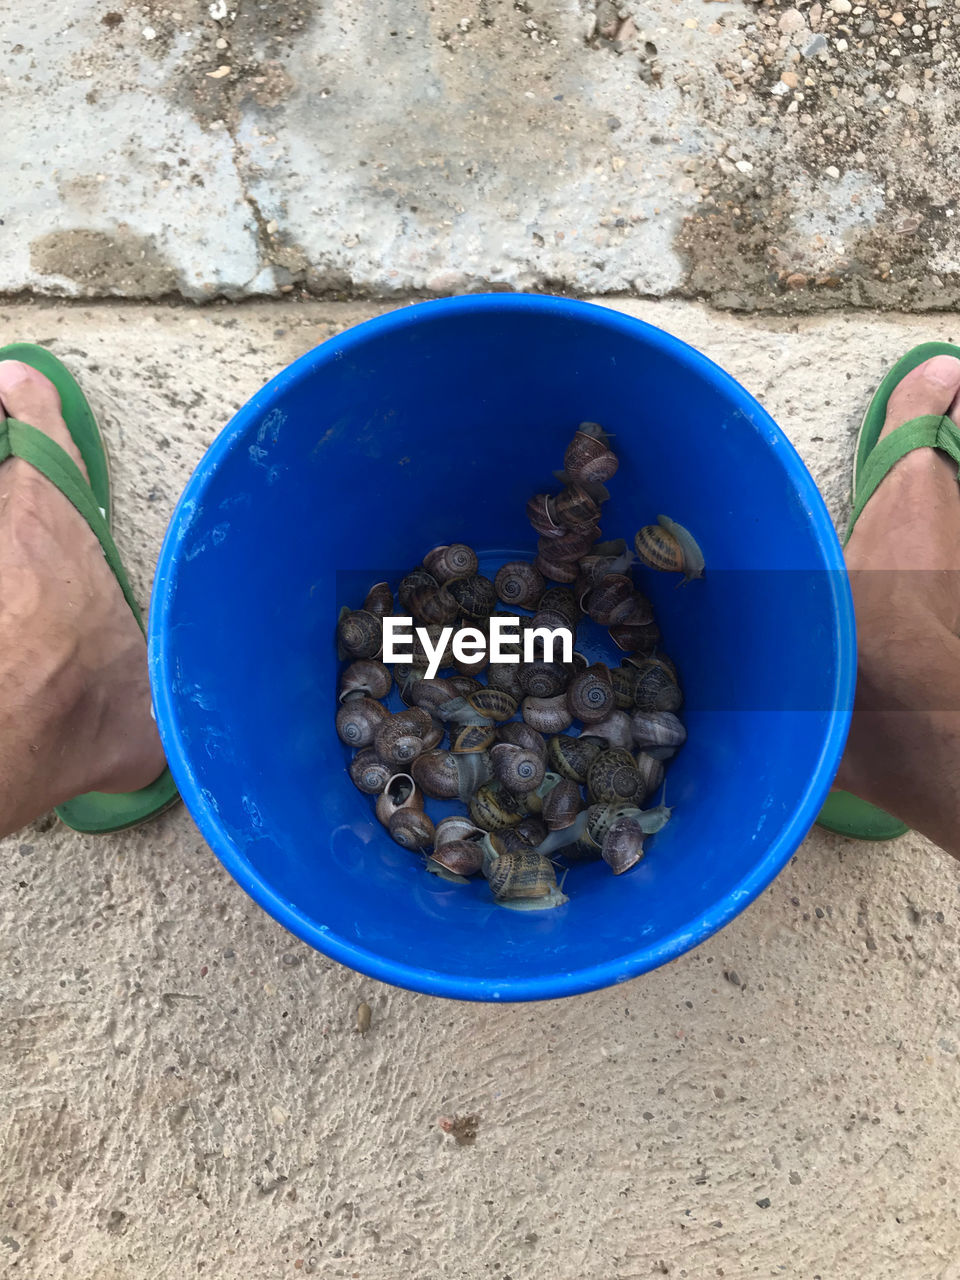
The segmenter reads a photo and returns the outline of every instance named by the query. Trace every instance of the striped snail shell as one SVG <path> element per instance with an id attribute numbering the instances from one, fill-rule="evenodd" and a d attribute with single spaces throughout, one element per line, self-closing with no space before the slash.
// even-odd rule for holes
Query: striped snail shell
<path id="1" fill-rule="evenodd" d="M 565 664 L 556 662 L 535 661 L 519 665 L 518 679 L 523 693 L 536 698 L 549 698 L 562 693 L 569 683 L 571 673 Z"/>
<path id="2" fill-rule="evenodd" d="M 382 619 L 364 610 L 343 610 L 337 624 L 337 642 L 342 651 L 348 658 L 372 658 L 377 656 L 382 648 Z"/>
<path id="3" fill-rule="evenodd" d="M 584 607 L 591 619 L 601 625 L 608 626 L 614 621 L 617 610 L 630 603 L 635 593 L 633 582 L 626 574 L 606 574 L 599 583 L 588 592 L 584 600 Z"/>
<path id="4" fill-rule="evenodd" d="M 546 741 L 541 734 L 522 721 L 512 721 L 499 726 L 497 730 L 497 737 L 500 742 L 510 743 L 528 750 L 536 752 L 543 756 L 546 751 Z"/>
<path id="5" fill-rule="evenodd" d="M 388 824 L 389 833 L 396 843 L 407 849 L 421 851 L 431 847 L 434 836 L 434 824 L 424 812 L 410 809 L 402 809 L 392 815 Z"/>
<path id="6" fill-rule="evenodd" d="M 548 858 L 533 852 L 503 853 L 495 860 L 487 874 L 488 883 L 495 897 L 500 900 L 506 900 L 545 897 L 556 887 L 556 877 L 553 865 Z"/>
<path id="7" fill-rule="evenodd" d="M 574 483 L 567 486 L 556 498 L 553 505 L 557 523 L 565 530 L 575 529 L 594 524 L 598 520 L 600 513 L 600 506 L 581 484 Z"/>
<path id="8" fill-rule="evenodd" d="M 411 704 L 426 711 L 432 716 L 438 716 L 440 707 L 447 702 L 462 695 L 454 685 L 452 680 L 434 677 L 430 679 L 421 679 L 412 689 L 410 695 Z"/>
<path id="9" fill-rule="evenodd" d="M 442 846 L 434 844 L 433 859 L 448 870 L 458 875 L 467 876 L 475 874 L 481 870 L 483 863 L 483 851 L 479 841 L 472 839 L 458 839 L 445 842 Z"/>
<path id="10" fill-rule="evenodd" d="M 571 629 L 575 629 L 582 616 L 582 611 L 579 606 L 576 595 L 570 587 L 551 587 L 543 592 L 538 601 L 536 607 L 538 612 L 544 611 L 562 616 Z"/>
<path id="11" fill-rule="evenodd" d="M 339 684 L 339 697 L 342 702 L 349 694 L 359 692 L 375 699 L 385 698 L 389 694 L 393 681 L 390 670 L 385 664 L 375 659 L 359 659 L 350 664 L 342 673 Z"/>
<path id="12" fill-rule="evenodd" d="M 390 713 L 382 703 L 363 696 L 354 696 L 348 698 L 341 706 L 336 715 L 335 726 L 339 737 L 346 744 L 357 749 L 371 745 L 378 727 L 389 718 Z"/>
<path id="13" fill-rule="evenodd" d="M 517 825 L 524 815 L 521 803 L 498 782 L 491 782 L 479 787 L 474 793 L 469 802 L 469 814 L 475 825 L 489 831 L 497 828 Z"/>
<path id="14" fill-rule="evenodd" d="M 547 757 L 551 768 L 564 778 L 579 784 L 585 783 L 590 766 L 601 750 L 600 744 L 583 737 L 576 737 L 560 734 L 551 738 L 547 746 Z"/>
<path id="15" fill-rule="evenodd" d="M 450 751 L 436 749 L 424 753 L 415 758 L 410 767 L 411 774 L 423 794 L 429 797 L 440 799 L 457 797 L 459 789 L 459 773 L 456 759 Z"/>
<path id="16" fill-rule="evenodd" d="M 444 546 L 436 547 L 424 557 L 423 566 L 441 585 L 460 578 L 469 577 L 476 574 L 479 562 L 476 553 L 465 543 L 454 543 Z"/>
<path id="17" fill-rule="evenodd" d="M 645 711 L 664 711 L 675 712 L 682 705 L 683 697 L 675 676 L 675 667 L 657 658 L 649 658 L 636 665 L 637 677 L 634 696 L 637 709 Z"/>
<path id="18" fill-rule="evenodd" d="M 486 724 L 468 724 L 459 726 L 455 731 L 451 730 L 451 751 L 455 754 L 471 754 L 486 751 L 494 744 L 497 736 L 496 728 L 492 725 Z"/>
<path id="19" fill-rule="evenodd" d="M 584 806 L 579 785 L 572 780 L 562 779 L 548 794 L 543 801 L 543 820 L 549 831 L 560 830 L 571 826 Z"/>
<path id="20" fill-rule="evenodd" d="M 609 669 L 604 663 L 596 663 L 574 677 L 567 689 L 567 703 L 572 716 L 588 725 L 603 720 L 615 707 L 615 698 Z"/>
<path id="21" fill-rule="evenodd" d="M 615 474 L 619 466 L 619 459 L 609 446 L 605 433 L 600 436 L 589 434 L 581 428 L 576 433 L 568 445 L 564 455 L 564 469 L 573 480 L 604 483 Z M 586 424 L 592 426 L 597 424 Z"/>
<path id="22" fill-rule="evenodd" d="M 633 744 L 633 737 L 631 717 L 625 710 L 613 709 L 603 720 L 587 725 L 583 731 L 593 739 L 600 740 L 604 745 L 629 750 Z"/>
<path id="23" fill-rule="evenodd" d="M 634 543 L 637 556 L 647 566 L 658 571 L 683 573 L 685 581 L 704 576 L 704 559 L 702 551 L 689 531 L 666 516 L 660 515 L 657 525 L 644 526 L 635 535 Z"/>
<path id="24" fill-rule="evenodd" d="M 412 707 L 389 716 L 377 728 L 374 735 L 374 745 L 381 758 L 392 764 L 409 763 L 428 748 L 428 739 L 435 734 L 433 719 L 422 708 Z"/>
<path id="25" fill-rule="evenodd" d="M 394 596 L 387 582 L 380 582 L 371 587 L 363 603 L 363 610 L 381 619 L 392 614 L 394 607 Z"/>
<path id="26" fill-rule="evenodd" d="M 616 705 L 618 709 L 629 711 L 633 709 L 636 680 L 636 670 L 631 666 L 622 666 L 611 669 L 611 680 L 614 691 Z"/>
<path id="27" fill-rule="evenodd" d="M 592 803 L 606 804 L 635 801 L 641 786 L 641 780 L 634 757 L 626 750 L 614 748 L 601 751 L 588 770 L 587 785 Z"/>
<path id="28" fill-rule="evenodd" d="M 542 781 L 545 773 L 545 762 L 542 754 L 510 743 L 501 742 L 493 746 L 489 752 L 495 778 L 512 793 L 521 795 L 536 789 Z"/>
<path id="29" fill-rule="evenodd" d="M 412 594 L 418 587 L 428 587 L 437 588 L 439 584 L 432 574 L 423 569 L 415 569 L 406 575 L 401 581 L 398 588 L 397 596 L 401 611 L 405 614 L 411 613 L 411 602 Z"/>
<path id="30" fill-rule="evenodd" d="M 449 589 L 463 615 L 474 620 L 485 620 L 495 611 L 497 598 L 494 585 L 487 577 L 475 574 L 465 578 L 458 579 L 450 584 Z"/>
<path id="31" fill-rule="evenodd" d="M 562 693 L 550 698 L 540 699 L 526 696 L 521 705 L 521 710 L 524 721 L 531 727 L 544 734 L 560 733 L 571 726 L 573 718 L 567 704 L 566 694 Z"/>
<path id="32" fill-rule="evenodd" d="M 372 747 L 364 747 L 356 753 L 349 766 L 349 772 L 352 780 L 359 790 L 365 793 L 378 795 L 382 792 L 393 772 L 392 767 L 380 759 Z"/>
<path id="33" fill-rule="evenodd" d="M 547 537 L 543 535 L 538 539 L 537 548 L 539 554 L 552 561 L 577 561 L 589 551 L 599 535 L 599 526 L 591 523 L 566 532 L 559 538 Z"/>
<path id="34" fill-rule="evenodd" d="M 416 586 L 409 594 L 409 605 L 413 618 L 417 623 L 427 626 L 443 626 L 455 621 L 459 611 L 457 602 L 446 587 Z"/>
<path id="35" fill-rule="evenodd" d="M 610 638 L 619 648 L 632 656 L 648 656 L 652 654 L 661 637 L 660 629 L 653 620 L 643 625 L 630 625 L 614 624 L 609 627 Z"/>
<path id="36" fill-rule="evenodd" d="M 487 687 L 504 692 L 515 699 L 519 703 L 523 696 L 523 690 L 519 680 L 520 663 L 513 663 L 499 662 L 490 664 L 487 676 Z"/>
<path id="37" fill-rule="evenodd" d="M 542 574 L 527 561 L 515 560 L 504 564 L 497 573 L 494 582 L 496 594 L 504 604 L 516 608 L 534 608 L 546 585 Z"/>
<path id="38" fill-rule="evenodd" d="M 485 686 L 481 682 L 473 677 L 459 674 L 448 677 L 448 685 L 455 691 L 456 695 L 461 696 L 465 698 L 481 690 Z"/>
<path id="39" fill-rule="evenodd" d="M 467 696 L 465 700 L 469 707 L 480 716 L 493 721 L 506 721 L 516 714 L 518 707 L 517 700 L 501 690 L 494 688 L 485 687 Z"/>
<path id="40" fill-rule="evenodd" d="M 547 828 L 541 817 L 533 814 L 527 814 L 514 829 L 518 837 L 525 841 L 528 846 L 535 847 L 547 836 Z"/>
<path id="41" fill-rule="evenodd" d="M 621 816 L 614 821 L 604 837 L 601 848 L 602 857 L 610 867 L 614 874 L 619 875 L 633 867 L 643 857 L 643 844 L 646 837 L 644 832 L 631 817 Z"/>
<path id="42" fill-rule="evenodd" d="M 552 496 L 544 493 L 535 495 L 528 502 L 526 508 L 527 517 L 534 530 L 540 534 L 549 537 L 560 537 L 565 531 L 556 518 L 555 501 Z"/>
<path id="43" fill-rule="evenodd" d="M 562 583 L 573 583 L 577 577 L 577 569 L 576 562 L 549 557 L 540 551 L 534 561 L 535 567 L 549 580 Z"/>

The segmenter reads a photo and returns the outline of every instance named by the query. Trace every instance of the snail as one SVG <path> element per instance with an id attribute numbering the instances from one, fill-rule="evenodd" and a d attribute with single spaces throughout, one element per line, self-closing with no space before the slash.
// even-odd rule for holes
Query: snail
<path id="1" fill-rule="evenodd" d="M 523 699 L 521 710 L 524 721 L 531 727 L 539 732 L 546 734 L 561 733 L 572 725 L 573 717 L 567 705 L 566 694 L 562 693 L 551 698 L 535 698 L 528 696 Z"/>
<path id="2" fill-rule="evenodd" d="M 686 729 L 676 715 L 670 712 L 636 711 L 631 718 L 631 724 L 635 746 L 642 751 L 662 759 L 670 758 L 686 740 Z"/>
<path id="3" fill-rule="evenodd" d="M 454 690 L 455 696 L 461 696 L 466 697 L 473 693 L 478 692 L 485 687 L 481 682 L 473 677 L 466 675 L 459 674 L 448 677 L 448 685 Z"/>
<path id="4" fill-rule="evenodd" d="M 434 844 L 435 849 L 439 849 L 446 843 L 457 840 L 473 840 L 482 838 L 484 831 L 471 823 L 468 818 L 458 815 L 454 815 L 443 819 L 436 825 L 436 830 Z"/>
<path id="5" fill-rule="evenodd" d="M 609 627 L 610 638 L 620 649 L 633 656 L 649 656 L 654 650 L 660 638 L 660 630 L 655 622 L 651 621 L 641 625 L 614 624 Z"/>
<path id="6" fill-rule="evenodd" d="M 401 809 L 392 815 L 388 823 L 389 834 L 396 842 L 405 848 L 413 850 L 425 850 L 431 846 L 434 838 L 434 823 L 424 812 L 411 809 Z"/>
<path id="7" fill-rule="evenodd" d="M 621 816 L 614 821 L 604 837 L 601 848 L 602 857 L 616 875 L 621 874 L 635 865 L 643 857 L 643 845 L 646 835 L 633 818 Z"/>
<path id="8" fill-rule="evenodd" d="M 574 483 L 566 487 L 555 499 L 553 505 L 556 523 L 566 530 L 582 528 L 593 524 L 599 519 L 600 507 L 582 483 Z"/>
<path id="9" fill-rule="evenodd" d="M 440 653 L 437 662 L 438 669 L 445 669 L 454 665 L 454 657 L 452 645 L 453 635 L 453 628 L 448 626 L 444 644 L 444 627 L 440 624 L 428 624 L 417 629 L 411 638 L 412 663 L 418 667 L 429 667 L 436 653 Z M 425 631 L 430 649 L 429 653 L 421 631 Z"/>
<path id="10" fill-rule="evenodd" d="M 419 680 L 410 692 L 410 703 L 426 711 L 432 716 L 439 716 L 439 709 L 443 704 L 461 696 L 459 689 L 455 687 L 452 680 L 434 677 L 429 679 L 425 678 Z"/>
<path id="11" fill-rule="evenodd" d="M 515 852 L 529 852 L 534 847 L 521 830 L 519 826 L 500 828 L 485 834 L 488 852 L 498 855 Z"/>
<path id="12" fill-rule="evenodd" d="M 520 822 L 524 814 L 521 802 L 497 782 L 485 784 L 477 789 L 470 799 L 468 808 L 471 818 L 476 825 L 488 831 L 501 827 L 513 826 Z"/>
<path id="13" fill-rule="evenodd" d="M 461 613 L 466 617 L 475 620 L 486 620 L 496 609 L 496 592 L 493 583 L 486 577 L 475 574 L 469 577 L 458 579 L 450 584 L 449 591 L 456 601 Z"/>
<path id="14" fill-rule="evenodd" d="M 579 785 L 571 780 L 562 778 L 543 800 L 543 820 L 549 831 L 559 830 L 569 827 L 584 807 Z"/>
<path id="15" fill-rule="evenodd" d="M 335 725 L 338 735 L 344 743 L 357 749 L 368 746 L 374 741 L 374 736 L 378 727 L 389 718 L 390 713 L 382 703 L 361 695 L 348 698 L 339 709 L 336 716 Z"/>
<path id="16" fill-rule="evenodd" d="M 529 847 L 535 847 L 547 836 L 547 828 L 541 817 L 534 814 L 528 814 L 512 829 Z"/>
<path id="17" fill-rule="evenodd" d="M 584 731 L 592 739 L 600 740 L 605 746 L 630 750 L 633 744 L 633 737 L 631 717 L 625 710 L 614 709 L 601 721 L 587 724 Z"/>
<path id="18" fill-rule="evenodd" d="M 426 626 L 443 626 L 453 622 L 457 617 L 459 610 L 458 603 L 448 588 L 444 586 L 433 587 L 422 585 L 412 589 L 409 594 L 409 608 L 415 621 Z"/>
<path id="19" fill-rule="evenodd" d="M 621 710 L 628 711 L 633 709 L 636 681 L 636 670 L 631 666 L 622 666 L 611 669 L 611 680 L 614 692 L 616 707 Z"/>
<path id="20" fill-rule="evenodd" d="M 580 784 L 585 783 L 590 766 L 601 750 L 600 744 L 584 738 L 558 734 L 551 738 L 547 746 L 547 758 L 551 768 L 564 778 Z"/>
<path id="21" fill-rule="evenodd" d="M 503 853 L 493 863 L 487 875 L 490 888 L 496 898 L 502 900 L 546 897 L 556 886 L 556 876 L 552 863 L 547 858 L 535 852 L 521 853 Z"/>
<path id="22" fill-rule="evenodd" d="M 393 673 L 401 699 L 406 705 L 413 705 L 414 692 L 417 684 L 426 678 L 426 667 L 408 663 L 395 663 L 393 667 Z"/>
<path id="23" fill-rule="evenodd" d="M 547 745 L 545 740 L 541 734 L 522 721 L 512 721 L 498 726 L 497 737 L 500 742 L 509 743 L 538 753 L 542 756 L 546 754 Z"/>
<path id="24" fill-rule="evenodd" d="M 543 576 L 533 565 L 525 561 L 516 560 L 504 564 L 497 573 L 494 582 L 495 591 L 500 600 L 506 605 L 516 608 L 525 608 L 534 609 L 546 586 Z"/>
<path id="25" fill-rule="evenodd" d="M 383 644 L 382 627 L 382 619 L 364 610 L 351 610 L 344 608 L 341 612 L 337 626 L 337 637 L 338 645 L 344 655 L 351 658 L 375 658 L 380 652 Z"/>
<path id="26" fill-rule="evenodd" d="M 435 589 L 440 585 L 434 577 L 424 569 L 416 569 L 405 575 L 399 584 L 397 594 L 398 603 L 403 614 L 411 614 L 410 606 L 412 594 L 418 587 L 430 587 Z"/>
<path id="27" fill-rule="evenodd" d="M 368 593 L 362 606 L 363 610 L 381 619 L 392 614 L 394 607 L 394 600 L 392 592 L 387 582 L 381 582 L 374 585 Z"/>
<path id="28" fill-rule="evenodd" d="M 436 743 L 434 724 L 429 714 L 421 708 L 412 707 L 387 717 L 377 728 L 374 735 L 374 745 L 381 758 L 390 763 L 397 764 L 408 763 Z"/>
<path id="29" fill-rule="evenodd" d="M 640 751 L 636 753 L 635 758 L 642 785 L 640 796 L 644 800 L 658 790 L 663 783 L 664 775 L 664 767 L 662 761 L 647 752 Z"/>
<path id="30" fill-rule="evenodd" d="M 587 782 L 590 798 L 593 803 L 614 803 L 626 801 L 635 801 L 641 786 L 641 781 L 635 760 L 630 753 L 623 749 L 611 748 L 600 752 L 589 768 Z"/>
<path id="31" fill-rule="evenodd" d="M 550 792 L 562 779 L 559 774 L 547 770 L 542 781 L 536 789 L 528 793 L 523 797 L 524 805 L 528 815 L 532 815 L 538 819 L 542 818 L 543 803 Z"/>
<path id="32" fill-rule="evenodd" d="M 487 679 L 487 688 L 499 690 L 511 696 L 519 703 L 523 696 L 523 690 L 520 683 L 519 675 L 520 663 L 499 662 L 490 664 Z"/>
<path id="33" fill-rule="evenodd" d="M 632 550 L 628 550 L 624 539 L 613 541 L 595 543 L 589 554 L 581 558 L 579 563 L 578 596 L 596 585 L 608 574 L 625 575 L 636 558 Z"/>
<path id="34" fill-rule="evenodd" d="M 534 561 L 534 566 L 547 578 L 553 581 L 564 583 L 571 583 L 575 581 L 577 576 L 577 569 L 574 561 L 562 560 L 547 556 L 540 551 Z"/>
<path id="35" fill-rule="evenodd" d="M 388 825 L 392 816 L 399 810 L 406 809 L 423 810 L 423 798 L 411 775 L 404 773 L 396 773 L 389 779 L 376 804 L 376 816 L 384 826 Z"/>
<path id="36" fill-rule="evenodd" d="M 636 664 L 637 677 L 634 696 L 637 709 L 644 711 L 664 711 L 675 712 L 682 704 L 683 698 L 672 667 L 661 659 L 650 658 Z"/>
<path id="37" fill-rule="evenodd" d="M 572 716 L 588 725 L 603 720 L 615 707 L 615 698 L 609 669 L 604 663 L 596 663 L 574 677 L 567 689 L 566 697 L 568 707 Z"/>
<path id="38" fill-rule="evenodd" d="M 435 749 L 421 754 L 415 758 L 410 766 L 410 773 L 424 795 L 433 798 L 454 798 L 459 794 L 460 778 L 457 757 L 450 751 Z"/>
<path id="39" fill-rule="evenodd" d="M 439 546 L 430 551 L 424 558 L 422 567 L 442 585 L 456 579 L 469 577 L 476 574 L 479 562 L 476 553 L 464 543 L 455 543 L 444 546 Z"/>
<path id="40" fill-rule="evenodd" d="M 518 679 L 523 694 L 538 698 L 550 698 L 565 691 L 570 678 L 571 672 L 563 663 L 538 661 L 520 664 Z"/>
<path id="41" fill-rule="evenodd" d="M 617 611 L 632 601 L 635 591 L 632 580 L 624 574 L 607 574 L 593 587 L 587 592 L 583 600 L 583 607 L 591 619 L 601 625 L 608 626 L 614 621 Z"/>
<path id="42" fill-rule="evenodd" d="M 572 480 L 582 482 L 604 482 L 612 478 L 619 466 L 619 459 L 609 446 L 609 437 L 597 423 L 582 423 L 564 453 L 564 470 Z"/>
<path id="43" fill-rule="evenodd" d="M 589 524 L 566 532 L 557 538 L 541 535 L 537 544 L 538 553 L 553 561 L 577 561 L 590 550 L 599 535 L 599 525 Z"/>
<path id="44" fill-rule="evenodd" d="M 609 623 L 610 627 L 621 627 L 640 628 L 648 626 L 653 620 L 653 613 L 651 604 L 647 597 L 638 591 L 634 591 L 628 599 L 614 609 Z"/>
<path id="45" fill-rule="evenodd" d="M 469 803 L 471 797 L 478 788 L 492 779 L 492 769 L 489 754 L 484 751 L 466 754 L 451 753 L 456 763 L 459 779 L 458 799 L 465 804 Z"/>
<path id="46" fill-rule="evenodd" d="M 374 699 L 386 698 L 392 686 L 393 680 L 389 667 L 375 659 L 359 659 L 350 664 L 341 675 L 339 687 L 339 699 L 342 703 L 350 694 L 361 693 Z"/>
<path id="47" fill-rule="evenodd" d="M 349 772 L 352 780 L 359 790 L 367 794 L 380 794 L 383 790 L 392 774 L 392 767 L 379 758 L 374 748 L 364 747 L 356 753 L 349 766 Z"/>
<path id="48" fill-rule="evenodd" d="M 545 762 L 542 754 L 511 743 L 500 742 L 490 749 L 490 758 L 495 778 L 513 794 L 522 795 L 536 789 L 543 780 L 545 772 Z"/>
<path id="49" fill-rule="evenodd" d="M 527 517 L 534 530 L 543 536 L 552 537 L 560 537 L 565 531 L 556 518 L 555 501 L 549 494 L 537 494 L 529 500 L 526 506 Z"/>
<path id="50" fill-rule="evenodd" d="M 644 564 L 653 569 L 666 572 L 679 572 L 684 574 L 684 583 L 704 576 L 704 558 L 700 548 L 689 531 L 666 516 L 659 515 L 657 525 L 644 526 L 635 535 L 635 549 L 638 557 Z"/>
<path id="51" fill-rule="evenodd" d="M 469 754 L 486 751 L 493 745 L 496 739 L 496 729 L 491 725 L 468 724 L 460 726 L 455 733 L 451 731 L 451 751 L 455 754 Z"/>
<path id="52" fill-rule="evenodd" d="M 536 607 L 537 612 L 559 615 L 564 618 L 566 625 L 574 631 L 582 616 L 582 612 L 578 604 L 576 595 L 570 587 L 551 587 L 543 592 L 538 601 Z"/>
<path id="53" fill-rule="evenodd" d="M 441 846 L 436 845 L 436 836 L 432 859 L 456 875 L 467 876 L 475 874 L 481 870 L 483 862 L 483 851 L 478 841 L 473 839 L 459 839 L 447 841 Z"/>

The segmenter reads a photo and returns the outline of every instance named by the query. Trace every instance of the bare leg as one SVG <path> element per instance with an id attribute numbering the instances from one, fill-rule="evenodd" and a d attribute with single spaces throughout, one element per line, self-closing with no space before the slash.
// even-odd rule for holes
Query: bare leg
<path id="1" fill-rule="evenodd" d="M 25 461 L 13 457 L 0 465 L 0 835 L 8 834 L 63 801 L 88 790 L 123 791 L 139 789 L 159 775 L 165 761 L 150 711 L 145 642 L 91 530 L 65 497 Z M 0 362 L 0 404 L 6 416 L 30 423 L 55 439 L 83 467 L 60 413 L 59 395 L 47 379 L 19 361 Z"/>
<path id="2" fill-rule="evenodd" d="M 890 470 L 861 514 L 845 551 L 858 625 L 858 686 L 851 733 L 836 785 L 882 807 L 960 859 L 960 621 L 960 494 L 956 464 L 933 449 L 921 449 L 908 454 Z M 960 361 L 941 355 L 912 371 L 891 394 L 883 434 L 918 415 L 947 413 L 960 423 Z"/>

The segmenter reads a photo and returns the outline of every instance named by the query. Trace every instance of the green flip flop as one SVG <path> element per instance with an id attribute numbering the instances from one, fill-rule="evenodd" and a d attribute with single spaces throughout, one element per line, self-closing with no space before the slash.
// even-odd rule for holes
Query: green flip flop
<path id="1" fill-rule="evenodd" d="M 46 349 L 32 344 L 20 343 L 0 347 L 0 360 L 20 360 L 48 377 L 59 393 L 64 419 L 90 476 L 89 484 L 72 458 L 48 436 L 33 426 L 14 419 L 0 417 L 0 463 L 12 456 L 22 457 L 56 485 L 88 523 L 101 544 L 104 555 L 141 630 L 144 626 L 141 613 L 110 531 L 111 507 L 108 458 L 94 415 L 76 380 L 62 363 Z M 179 796 L 168 768 L 152 783 L 139 791 L 127 793 L 85 793 L 57 807 L 57 814 L 65 824 L 78 831 L 97 834 L 118 831 L 144 823 L 176 802 Z"/>
<path id="2" fill-rule="evenodd" d="M 942 450 L 960 467 L 960 429 L 946 416 L 926 415 L 910 420 L 879 441 L 889 396 L 905 375 L 925 361 L 937 355 L 947 355 L 960 358 L 960 347 L 948 343 L 928 342 L 913 348 L 897 362 L 884 378 L 870 402 L 862 423 L 856 447 L 851 498 L 852 511 L 844 541 L 845 545 L 863 508 L 889 470 L 907 453 L 917 448 L 932 447 Z M 910 827 L 888 813 L 845 791 L 835 790 L 830 793 L 819 814 L 817 824 L 829 830 L 859 839 L 879 841 L 895 839 L 907 832 Z"/>

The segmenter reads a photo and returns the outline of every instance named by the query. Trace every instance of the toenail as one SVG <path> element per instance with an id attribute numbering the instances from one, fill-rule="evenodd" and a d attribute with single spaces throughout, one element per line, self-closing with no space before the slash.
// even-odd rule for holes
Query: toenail
<path id="1" fill-rule="evenodd" d="M 938 355 L 927 361 L 923 367 L 923 372 L 926 378 L 941 385 L 955 388 L 960 380 L 960 360 L 952 356 L 944 355 Z"/>

